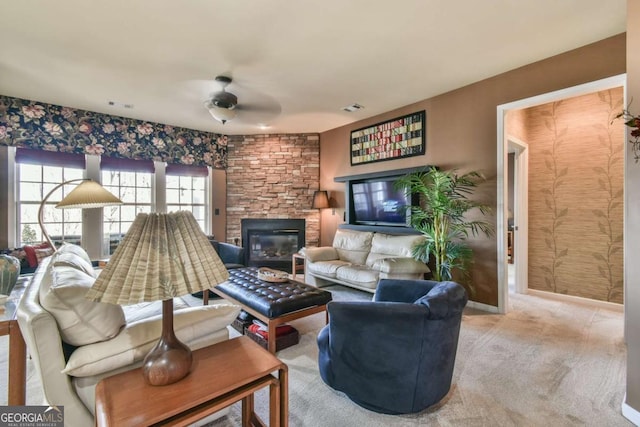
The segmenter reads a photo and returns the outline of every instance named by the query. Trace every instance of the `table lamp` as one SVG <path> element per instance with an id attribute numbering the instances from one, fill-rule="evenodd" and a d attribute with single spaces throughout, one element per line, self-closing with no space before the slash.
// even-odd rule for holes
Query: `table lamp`
<path id="1" fill-rule="evenodd" d="M 82 182 L 75 188 L 54 207 L 61 209 L 74 208 L 86 209 L 89 208 L 99 208 L 109 206 L 122 204 L 123 202 L 95 181 L 85 178 L 79 178 L 77 179 L 69 180 L 55 186 L 44 198 L 40 204 L 38 212 L 38 222 L 43 234 L 43 236 L 54 252 L 57 251 L 44 226 L 43 215 L 44 208 L 49 197 L 56 191 L 68 183 Z"/>
<path id="2" fill-rule="evenodd" d="M 228 272 L 190 211 L 154 214 L 140 213 L 85 297 L 91 300 L 126 305 L 162 300 L 162 330 L 160 340 L 144 358 L 142 370 L 146 382 L 151 385 L 167 385 L 177 382 L 190 372 L 192 361 L 191 350 L 176 338 L 173 327 L 173 298 L 208 289 L 228 279 Z"/>

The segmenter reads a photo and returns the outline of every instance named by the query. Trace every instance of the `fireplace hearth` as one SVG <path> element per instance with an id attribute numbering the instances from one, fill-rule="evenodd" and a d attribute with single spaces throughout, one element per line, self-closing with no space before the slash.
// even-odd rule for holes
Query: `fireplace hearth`
<path id="1" fill-rule="evenodd" d="M 242 243 L 245 255 L 245 265 L 255 267 L 266 267 L 291 272 L 291 256 L 305 245 L 305 219 L 255 219 L 241 219 L 241 225 Z"/>

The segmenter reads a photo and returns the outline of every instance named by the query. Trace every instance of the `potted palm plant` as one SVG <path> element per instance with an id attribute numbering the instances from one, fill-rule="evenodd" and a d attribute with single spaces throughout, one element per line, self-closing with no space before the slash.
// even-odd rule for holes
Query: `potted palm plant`
<path id="1" fill-rule="evenodd" d="M 465 279 L 469 279 L 469 269 L 472 258 L 472 251 L 465 241 L 469 235 L 477 235 L 481 233 L 487 236 L 493 235 L 493 226 L 484 220 L 470 220 L 465 215 L 476 208 L 484 215 L 491 210 L 486 204 L 467 198 L 472 194 L 473 190 L 483 178 L 477 171 L 459 175 L 454 171 L 442 171 L 435 168 L 413 172 L 398 179 L 395 184 L 410 194 L 420 196 L 420 205 L 411 207 L 411 225 L 425 236 L 424 242 L 414 247 L 412 255 L 417 260 L 427 263 L 433 256 L 433 278 L 438 281 L 451 280 L 453 271 L 457 269 L 464 274 Z"/>

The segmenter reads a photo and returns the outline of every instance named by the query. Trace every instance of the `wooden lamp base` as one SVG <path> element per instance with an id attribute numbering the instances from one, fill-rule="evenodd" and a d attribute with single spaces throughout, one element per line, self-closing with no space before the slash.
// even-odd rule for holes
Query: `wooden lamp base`
<path id="1" fill-rule="evenodd" d="M 146 356 L 143 362 L 143 375 L 146 382 L 150 385 L 157 386 L 168 385 L 177 382 L 189 374 L 192 364 L 192 356 L 191 351 L 186 345 L 179 341 L 175 335 L 173 328 L 173 299 L 163 301 L 162 314 L 163 312 L 162 331 L 161 336 L 158 342 Z"/>

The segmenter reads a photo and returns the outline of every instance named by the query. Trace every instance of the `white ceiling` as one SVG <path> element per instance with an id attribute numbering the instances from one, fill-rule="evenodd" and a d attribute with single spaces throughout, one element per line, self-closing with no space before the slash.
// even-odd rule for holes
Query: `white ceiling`
<path id="1" fill-rule="evenodd" d="M 228 134 L 322 132 L 446 92 L 529 63 L 626 31 L 626 0 L 276 0 L 55 0 L 4 0 L 0 2 L 0 94 L 127 117 Z M 212 79 L 221 73 L 234 78 L 227 90 L 239 96 L 239 106 L 269 107 L 270 113 L 240 109 L 237 118 L 223 125 L 213 120 L 202 103 L 220 88 Z M 341 108 L 356 102 L 366 107 L 351 114 Z M 258 127 L 261 122 L 271 126 L 265 130 Z M 133 104 L 133 109 L 124 108 L 121 104 Z M 109 100 L 120 104 L 109 106 Z"/>

